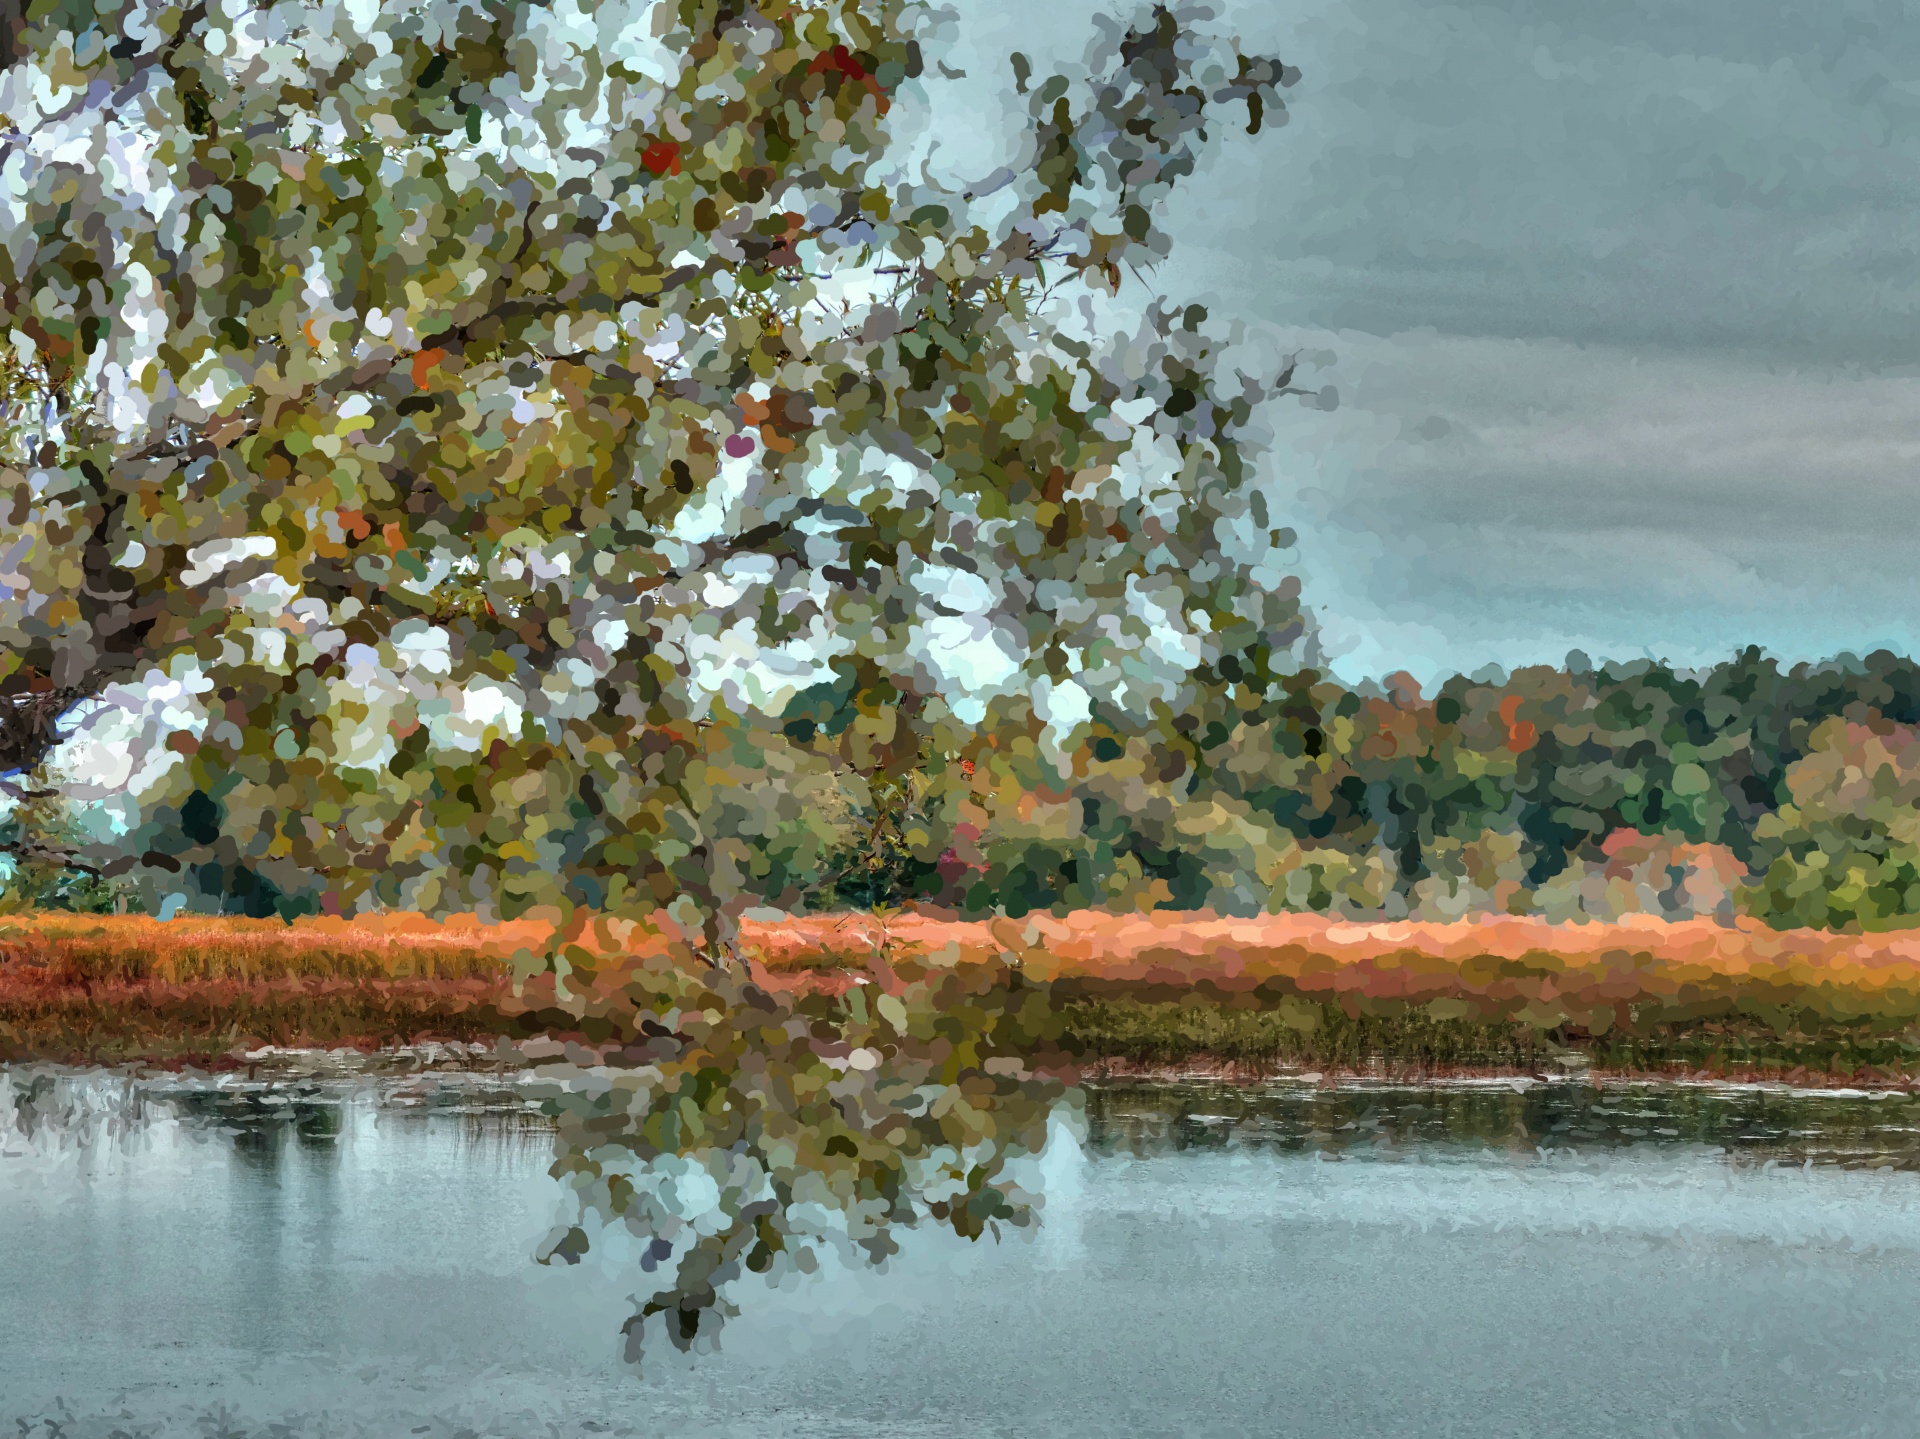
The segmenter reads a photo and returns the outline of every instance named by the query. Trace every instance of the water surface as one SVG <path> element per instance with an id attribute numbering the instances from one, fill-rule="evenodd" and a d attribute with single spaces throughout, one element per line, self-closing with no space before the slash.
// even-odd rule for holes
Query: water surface
<path id="1" fill-rule="evenodd" d="M 1913 1434 L 1920 1428 L 1920 1099 L 1742 1090 L 1485 1085 L 1430 1089 L 1170 1086 L 1097 1088 L 1060 1114 L 1030 1177 L 1045 1198 L 1039 1231 L 970 1244 L 942 1232 L 917 1232 L 882 1270 L 836 1266 L 744 1294 L 716 1354 L 649 1349 L 642 1374 L 623 1362 L 619 1327 L 654 1282 L 612 1241 L 572 1268 L 531 1262 L 561 1213 L 548 1130 L 515 1074 L 200 1080 L 10 1071 L 0 1082 L 0 1425 L 48 1435 L 1001 1435 L 1024 1434 L 1560 1435 Z"/>

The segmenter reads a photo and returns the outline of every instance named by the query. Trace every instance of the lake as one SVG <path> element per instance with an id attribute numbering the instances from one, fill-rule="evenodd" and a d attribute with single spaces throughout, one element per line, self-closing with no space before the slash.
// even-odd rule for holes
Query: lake
<path id="1" fill-rule="evenodd" d="M 57 1436 L 616 1435 L 1913 1435 L 1920 1420 L 1920 1099 L 1758 1089 L 1510 1083 L 1426 1087 L 1145 1085 L 1095 1087 L 1062 1108 L 1021 1182 L 1044 1197 L 1039 1227 L 969 1243 L 941 1230 L 914 1230 L 882 1269 L 841 1264 L 744 1289 L 715 1353 L 650 1346 L 638 1371 L 623 1359 L 620 1328 L 649 1284 L 633 1252 L 607 1240 L 572 1267 L 532 1262 L 561 1215 L 550 1133 L 518 1074 L 457 1071 L 372 1075 L 320 1065 L 251 1080 L 0 1069 L 0 1430 Z"/>

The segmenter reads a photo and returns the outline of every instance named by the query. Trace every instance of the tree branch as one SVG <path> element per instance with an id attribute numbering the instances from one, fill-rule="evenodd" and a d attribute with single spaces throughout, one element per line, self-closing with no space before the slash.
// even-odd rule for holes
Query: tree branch
<path id="1" fill-rule="evenodd" d="M 0 695 L 0 774 L 27 773 L 35 769 L 60 741 L 56 726 L 57 720 L 87 691 L 72 687 L 57 687 L 24 694 Z"/>
<path id="2" fill-rule="evenodd" d="M 106 877 L 102 869 L 78 858 L 79 851 L 66 846 L 51 845 L 31 840 L 0 841 L 0 854 L 10 855 L 18 861 L 50 863 L 97 879 Z"/>

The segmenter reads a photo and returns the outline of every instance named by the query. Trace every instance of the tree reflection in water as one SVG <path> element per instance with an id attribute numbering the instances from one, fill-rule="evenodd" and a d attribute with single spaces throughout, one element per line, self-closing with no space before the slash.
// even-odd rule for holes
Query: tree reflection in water
<path id="1" fill-rule="evenodd" d="M 1036 1223 L 1042 1198 L 1016 1181 L 1012 1162 L 1043 1149 L 1051 1110 L 1069 1091 L 1062 1071 L 1034 1058 L 1052 1050 L 1055 1021 L 1045 994 L 1004 966 L 886 968 L 843 994 L 771 994 L 734 967 L 690 971 L 666 961 L 637 960 L 613 975 L 575 972 L 567 981 L 575 1010 L 632 1038 L 607 1066 L 551 1079 L 542 1098 L 558 1129 L 554 1175 L 571 1188 L 574 1211 L 543 1246 L 542 1261 L 578 1262 L 597 1231 L 623 1229 L 643 1245 L 640 1263 L 661 1285 L 625 1325 L 628 1360 L 638 1363 L 643 1332 L 656 1314 L 676 1348 L 702 1347 L 737 1310 L 733 1296 L 750 1274 L 768 1281 L 814 1270 L 824 1249 L 856 1262 L 881 1263 L 898 1250 L 893 1230 L 930 1220 L 970 1239 Z"/>

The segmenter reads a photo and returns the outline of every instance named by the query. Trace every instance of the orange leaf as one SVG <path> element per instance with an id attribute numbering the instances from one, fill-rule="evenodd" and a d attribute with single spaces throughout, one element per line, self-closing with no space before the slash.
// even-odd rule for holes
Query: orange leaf
<path id="1" fill-rule="evenodd" d="M 416 389 L 423 390 L 428 388 L 427 376 L 429 371 L 445 357 L 447 352 L 442 348 L 437 347 L 419 351 L 413 358 L 411 368 L 412 379 Z"/>

